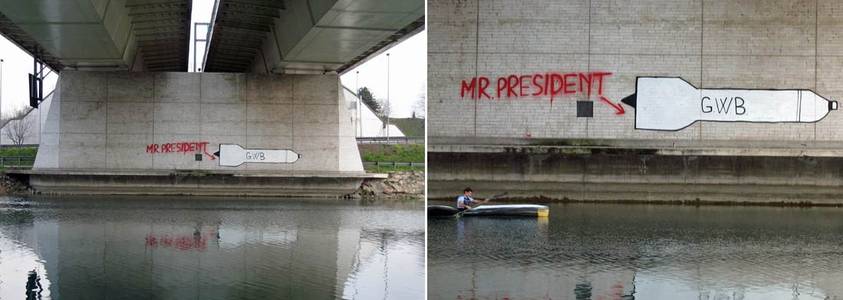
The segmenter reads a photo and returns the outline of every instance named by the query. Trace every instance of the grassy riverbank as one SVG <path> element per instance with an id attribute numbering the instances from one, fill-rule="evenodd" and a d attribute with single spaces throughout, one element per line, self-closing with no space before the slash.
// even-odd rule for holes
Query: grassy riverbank
<path id="1" fill-rule="evenodd" d="M 2 147 L 0 150 L 0 172 L 10 168 L 22 168 L 26 169 L 31 168 L 34 163 L 35 158 L 38 148 L 36 147 Z"/>
<path id="2" fill-rule="evenodd" d="M 358 145 L 364 165 L 368 162 L 382 162 L 411 163 L 416 163 L 420 164 L 424 162 L 425 149 L 423 144 L 386 145 L 374 144 L 368 144 L 366 145 Z M 420 165 L 416 166 L 407 166 L 406 164 L 402 166 L 366 166 L 367 172 L 384 172 L 401 171 L 424 170 L 424 167 Z"/>
<path id="3" fill-rule="evenodd" d="M 5 157 L 33 157 L 37 154 L 38 147 L 2 147 L 0 150 L 0 156 Z"/>

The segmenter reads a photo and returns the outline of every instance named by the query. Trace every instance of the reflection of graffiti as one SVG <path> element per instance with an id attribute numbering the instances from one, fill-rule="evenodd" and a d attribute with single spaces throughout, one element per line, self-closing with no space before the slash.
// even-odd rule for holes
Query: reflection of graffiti
<path id="1" fill-rule="evenodd" d="M 602 292 L 595 292 L 591 282 L 576 283 L 574 290 L 575 299 L 580 300 L 580 299 L 611 300 L 634 300 L 634 291 L 627 294 L 622 282 L 617 282 L 610 286 L 608 290 Z"/>
<path id="2" fill-rule="evenodd" d="M 623 99 L 622 102 L 635 108 L 635 128 L 651 130 L 680 130 L 698 121 L 779 123 L 783 122 L 810 123 L 820 121 L 832 110 L 837 110 L 837 102 L 828 100 L 809 90 L 737 89 L 698 89 L 680 77 L 638 77 L 636 83 L 636 93 Z"/>
<path id="3" fill-rule="evenodd" d="M 201 153 L 208 157 L 212 160 L 216 159 L 212 154 L 208 153 L 207 148 L 209 142 L 205 141 L 200 142 L 179 142 L 156 144 L 151 144 L 147 145 L 146 150 L 147 153 L 155 154 L 156 153 L 181 153 L 185 154 L 192 153 Z"/>
<path id="4" fill-rule="evenodd" d="M 147 247 L 156 248 L 160 247 L 165 248 L 172 248 L 183 251 L 195 249 L 203 252 L 207 247 L 207 242 L 210 237 L 215 236 L 209 233 L 206 237 L 198 233 L 200 232 L 195 232 L 192 236 L 183 235 L 179 236 L 161 235 L 147 234 L 145 241 Z"/>
<path id="5" fill-rule="evenodd" d="M 567 95 L 583 95 L 590 99 L 593 93 L 603 102 L 613 108 L 617 114 L 623 114 L 624 110 L 622 106 L 611 101 L 603 95 L 604 85 L 604 79 L 612 74 L 611 72 L 559 73 L 550 72 L 521 75 L 510 75 L 497 78 L 494 83 L 487 77 L 476 77 L 466 80 L 462 80 L 460 86 L 460 97 L 474 99 L 513 99 L 531 97 L 549 97 L 551 105 L 556 97 Z"/>

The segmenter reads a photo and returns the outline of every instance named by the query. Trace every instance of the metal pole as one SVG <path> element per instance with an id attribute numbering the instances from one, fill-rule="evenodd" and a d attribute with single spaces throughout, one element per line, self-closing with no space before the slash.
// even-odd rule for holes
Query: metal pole
<path id="1" fill-rule="evenodd" d="M 362 101 L 362 97 L 360 96 L 359 81 L 359 71 L 360 70 L 356 71 L 356 88 L 355 93 L 357 96 L 358 105 L 357 106 L 357 123 L 356 136 L 361 138 L 362 134 L 362 108 L 363 104 Z"/>
<path id="2" fill-rule="evenodd" d="M 193 28 L 193 72 L 197 72 L 201 71 L 201 67 L 198 66 L 198 42 L 205 42 L 205 48 L 207 48 L 208 35 L 210 34 L 210 23 L 202 22 L 195 22 Z M 201 38 L 198 34 L 198 29 L 200 26 L 206 28 L 206 35 Z M 203 55 L 203 66 L 204 64 L 205 58 Z M 202 54 L 205 54 L 204 48 Z"/>
<path id="3" fill-rule="evenodd" d="M 194 23 L 193 34 L 194 38 L 193 43 L 193 72 L 196 72 L 197 68 L 196 61 L 197 63 L 197 58 L 196 56 L 198 44 L 198 36 L 197 38 L 198 30 L 198 23 Z"/>
<path id="4" fill-rule="evenodd" d="M 389 136 L 390 138 L 389 129 L 389 114 L 391 113 L 390 98 L 390 54 L 388 53 L 386 54 L 387 58 L 387 109 L 388 107 L 386 114 L 386 130 L 387 144 L 389 141 Z"/>
<path id="5" fill-rule="evenodd" d="M 39 73 L 37 74 L 38 84 L 38 103 L 42 102 L 43 100 L 43 72 L 45 65 L 45 64 L 39 60 L 39 65 L 42 66 L 39 70 Z"/>
<path id="6" fill-rule="evenodd" d="M 36 47 L 33 53 L 33 74 L 32 72 L 33 77 L 37 79 L 38 74 L 37 73 L 37 58 L 38 50 Z M 37 95 L 32 95 L 32 93 L 36 90 L 32 89 L 30 91 L 30 97 L 35 97 L 37 98 Z M 37 84 L 37 81 L 32 83 L 33 84 Z M 32 102 L 31 101 L 30 99 L 30 105 Z M 37 102 L 38 101 L 36 99 L 36 104 Z"/>
<path id="7" fill-rule="evenodd" d="M 2 59 L 0 59 L 0 119 L 2 119 L 2 73 L 4 60 Z"/>

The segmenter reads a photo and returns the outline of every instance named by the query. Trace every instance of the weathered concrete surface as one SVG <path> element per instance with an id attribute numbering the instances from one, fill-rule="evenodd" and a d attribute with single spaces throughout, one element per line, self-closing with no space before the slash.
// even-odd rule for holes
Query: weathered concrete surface
<path id="1" fill-rule="evenodd" d="M 482 197 L 509 191 L 508 197 L 519 198 L 543 197 L 560 200 L 589 201 L 723 202 L 775 203 L 829 205 L 843 205 L 843 157 L 715 156 L 667 156 L 645 151 L 617 149 L 593 149 L 578 153 L 563 153 L 553 150 L 543 153 L 514 151 L 493 153 L 461 153 L 435 152 L 429 153 L 429 160 L 439 162 L 429 165 L 428 196 L 433 199 L 449 199 L 470 185 Z"/>
<path id="2" fill-rule="evenodd" d="M 702 141 L 692 140 L 594 139 L 519 139 L 497 138 L 473 139 L 468 143 L 461 139 L 447 138 L 432 138 L 427 148 L 428 152 L 434 152 L 447 153 L 451 152 L 462 153 L 506 153 L 510 152 L 529 153 L 558 153 L 577 154 L 590 153 L 595 150 L 602 151 L 635 150 L 660 155 L 735 156 L 766 156 L 799 157 L 803 156 L 814 157 L 843 157 L 843 142 L 835 141 L 809 141 L 805 142 L 769 141 L 730 141 L 720 140 Z"/>
<path id="3" fill-rule="evenodd" d="M 833 71 L 843 65 L 843 35 L 837 34 L 842 28 L 843 2 L 831 0 L 711 1 L 685 0 L 610 1 L 606 0 L 449 1 L 433 0 L 428 1 L 428 74 L 429 192 L 432 197 L 451 197 L 470 184 L 483 193 L 509 191 L 520 198 L 540 196 L 586 200 L 649 200 L 802 201 L 838 201 L 843 138 L 843 112 L 837 110 L 814 123 L 697 122 L 677 131 L 636 130 L 636 109 L 618 101 L 635 93 L 638 76 L 680 77 L 697 88 L 806 89 L 832 100 L 843 100 L 843 73 Z M 531 75 L 551 72 L 566 74 L 611 73 L 587 93 L 578 79 L 556 83 L 561 91 L 553 98 L 536 90 Z M 461 85 L 478 77 L 487 77 L 491 97 L 473 97 Z M 593 106 L 593 117 L 577 117 L 577 100 Z M 502 82 L 528 88 L 499 93 Z M 665 102 L 680 97 L 666 92 Z M 625 109 L 623 114 L 607 103 L 616 104 Z"/>
<path id="4" fill-rule="evenodd" d="M 626 113 L 619 115 L 592 93 L 590 97 L 579 92 L 557 96 L 553 103 L 545 96 L 477 100 L 460 96 L 462 80 L 484 75 L 491 80 L 489 91 L 494 94 L 500 76 L 553 72 L 582 72 L 603 71 L 613 73 L 602 82 L 603 94 L 614 103 L 635 92 L 636 76 L 679 76 L 700 88 L 809 89 L 830 99 L 843 99 L 843 74 L 833 71 L 843 65 L 843 36 L 836 34 L 842 27 L 843 2 L 833 0 L 713 1 L 685 0 L 612 1 L 596 0 L 563 1 L 541 0 L 516 1 L 428 0 L 429 62 L 429 133 L 431 137 L 453 137 L 468 140 L 487 138 L 626 139 L 659 140 L 724 140 L 843 141 L 843 112 L 833 111 L 817 123 L 781 123 L 775 124 L 698 122 L 680 131 L 655 131 L 635 130 L 635 109 L 625 105 Z M 577 100 L 593 102 L 594 118 L 576 117 Z"/>
<path id="5" fill-rule="evenodd" d="M 268 171 L 293 176 L 304 174 L 330 174 L 341 177 L 348 176 L 360 179 L 365 174 L 356 144 L 352 125 L 340 93 L 338 77 L 334 75 L 256 75 L 221 73 L 149 73 L 64 71 L 61 75 L 43 130 L 39 151 L 33 170 L 37 172 L 73 171 L 98 172 L 188 171 L 193 170 L 248 173 Z M 291 149 L 302 156 L 295 163 L 247 163 L 234 167 L 221 166 L 214 154 L 221 144 L 237 144 L 249 149 Z M 163 149 L 188 142 L 189 150 Z M 34 183 L 58 182 L 45 179 Z M 353 192 L 356 187 L 351 187 L 346 193 Z"/>
<path id="6" fill-rule="evenodd" d="M 155 171 L 133 172 L 71 171 L 14 171 L 10 174 L 19 178 L 27 177 L 29 185 L 42 194 L 87 194 L 168 195 L 272 196 L 297 197 L 312 197 L 343 196 L 357 189 L 365 178 L 381 178 L 386 177 L 381 175 L 355 175 L 331 173 L 307 174 L 281 174 L 263 171 L 247 172 L 230 172 L 218 171 L 205 173 L 201 172 L 173 172 Z"/>

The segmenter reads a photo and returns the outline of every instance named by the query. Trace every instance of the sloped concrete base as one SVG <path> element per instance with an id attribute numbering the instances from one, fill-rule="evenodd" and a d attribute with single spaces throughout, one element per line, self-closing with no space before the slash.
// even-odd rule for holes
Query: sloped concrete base
<path id="1" fill-rule="evenodd" d="M 338 197 L 352 193 L 357 190 L 363 180 L 369 178 L 386 178 L 386 174 L 374 174 L 343 172 L 311 174 L 290 174 L 253 171 L 249 172 L 165 171 L 109 171 L 87 170 L 24 170 L 7 172 L 11 175 L 28 181 L 35 190 L 43 194 L 82 195 L 108 194 L 117 195 L 178 195 L 304 197 Z"/>

